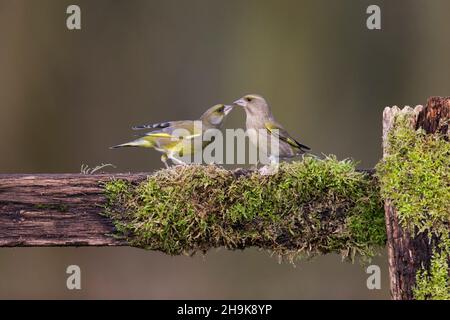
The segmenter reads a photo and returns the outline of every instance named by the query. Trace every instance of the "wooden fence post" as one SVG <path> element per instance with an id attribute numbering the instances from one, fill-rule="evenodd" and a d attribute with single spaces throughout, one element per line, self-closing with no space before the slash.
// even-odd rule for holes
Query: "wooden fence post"
<path id="1" fill-rule="evenodd" d="M 412 235 L 400 226 L 396 210 L 388 199 L 385 203 L 385 214 L 387 233 L 388 258 L 391 290 L 391 295 L 394 300 L 398 300 L 413 299 L 413 288 L 415 284 L 417 270 L 422 266 L 429 267 L 432 254 L 432 245 L 428 239 L 428 235 L 423 233 Z M 450 115 L 450 98 L 433 97 L 428 100 L 426 107 L 418 106 L 413 109 L 408 107 L 401 110 L 398 107 L 386 108 L 383 114 L 383 156 L 387 156 L 388 138 L 388 134 L 392 127 L 395 116 L 402 113 L 408 116 L 412 127 L 416 129 L 423 128 L 427 134 L 432 134 L 438 132 L 448 135 Z"/>

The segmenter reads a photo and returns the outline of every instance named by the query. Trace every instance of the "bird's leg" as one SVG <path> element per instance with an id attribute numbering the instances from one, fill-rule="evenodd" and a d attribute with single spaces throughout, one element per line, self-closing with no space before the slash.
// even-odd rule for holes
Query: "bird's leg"
<path id="1" fill-rule="evenodd" d="M 169 166 L 167 162 L 168 157 L 167 154 L 163 154 L 161 157 L 161 160 L 164 164 L 167 169 L 169 168 Z"/>
<path id="2" fill-rule="evenodd" d="M 182 161 L 181 160 L 176 158 L 173 154 L 169 154 L 168 157 L 173 163 L 180 165 L 186 165 L 186 163 Z"/>

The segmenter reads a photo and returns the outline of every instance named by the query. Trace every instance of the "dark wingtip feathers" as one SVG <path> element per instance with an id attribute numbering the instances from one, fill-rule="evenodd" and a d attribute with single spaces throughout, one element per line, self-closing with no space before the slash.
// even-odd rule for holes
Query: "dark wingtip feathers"
<path id="1" fill-rule="evenodd" d="M 163 123 L 150 124 L 135 126 L 132 127 L 132 130 L 152 129 L 160 129 L 165 128 L 170 126 L 170 122 L 161 122 Z"/>

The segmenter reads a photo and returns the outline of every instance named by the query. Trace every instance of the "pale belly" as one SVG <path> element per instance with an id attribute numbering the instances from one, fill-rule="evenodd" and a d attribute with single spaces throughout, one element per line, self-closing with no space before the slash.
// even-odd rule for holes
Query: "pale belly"
<path id="1" fill-rule="evenodd" d="M 293 148 L 286 143 L 276 138 L 275 136 L 268 134 L 266 130 L 247 130 L 247 133 L 250 143 L 258 149 L 260 157 L 267 157 L 273 156 L 283 158 L 289 158 L 295 156 Z"/>
<path id="2" fill-rule="evenodd" d="M 259 154 L 259 159 L 262 156 L 266 155 L 266 157 L 270 156 L 270 149 L 271 151 L 270 142 L 270 135 L 267 134 L 265 130 L 256 130 L 250 129 L 248 130 L 247 131 L 247 135 L 249 139 L 249 141 L 257 150 Z"/>

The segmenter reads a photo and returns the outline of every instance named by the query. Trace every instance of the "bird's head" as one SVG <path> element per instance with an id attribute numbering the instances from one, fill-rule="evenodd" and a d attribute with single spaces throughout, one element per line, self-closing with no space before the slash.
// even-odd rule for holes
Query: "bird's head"
<path id="1" fill-rule="evenodd" d="M 265 99 L 261 96 L 256 94 L 248 94 L 237 100 L 233 102 L 233 105 L 239 106 L 243 107 L 247 114 L 251 115 L 255 115 L 270 116 L 270 109 L 268 104 Z"/>
<path id="2" fill-rule="evenodd" d="M 205 123 L 214 126 L 220 126 L 222 123 L 224 119 L 232 109 L 234 107 L 231 105 L 217 104 L 210 108 L 202 115 L 200 119 Z"/>

